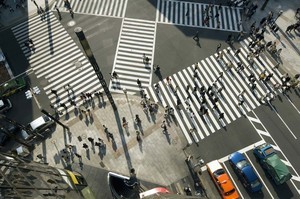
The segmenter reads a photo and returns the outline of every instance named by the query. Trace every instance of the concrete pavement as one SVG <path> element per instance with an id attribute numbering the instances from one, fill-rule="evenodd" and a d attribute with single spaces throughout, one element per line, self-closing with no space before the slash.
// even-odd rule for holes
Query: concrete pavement
<path id="1" fill-rule="evenodd" d="M 70 127 L 70 133 L 65 132 L 62 127 L 58 126 L 50 138 L 37 145 L 33 153 L 33 158 L 40 154 L 44 155 L 48 163 L 56 167 L 63 167 L 77 169 L 80 171 L 80 162 L 78 158 L 74 156 L 74 164 L 70 159 L 64 160 L 62 157 L 63 154 L 62 149 L 64 149 L 66 144 L 76 146 L 72 149 L 82 156 L 82 168 L 84 171 L 86 165 L 94 167 L 101 167 L 107 170 L 114 171 L 125 175 L 129 175 L 129 169 L 133 167 L 136 171 L 138 178 L 166 186 L 189 175 L 189 171 L 184 160 L 186 157 L 182 149 L 186 146 L 186 140 L 173 119 L 168 121 L 168 135 L 162 132 L 161 124 L 164 119 L 164 108 L 159 106 L 157 113 L 152 118 L 149 114 L 145 114 L 140 104 L 141 98 L 137 96 L 128 96 L 128 99 L 123 95 L 115 94 L 114 99 L 119 111 L 114 112 L 108 101 L 99 102 L 97 98 L 94 101 L 95 108 L 91 108 L 92 117 L 78 116 L 63 122 Z M 106 149 L 100 149 L 87 140 L 89 137 L 93 138 L 94 142 L 98 142 L 98 138 L 103 139 L 106 145 Z M 108 139 L 102 125 L 107 127 L 109 132 L 113 133 L 115 139 L 115 143 Z M 137 113 L 142 121 L 142 130 L 134 124 L 134 118 Z M 142 138 L 142 142 L 136 141 L 136 130 L 141 131 Z M 128 131 L 122 127 L 122 118 L 125 117 L 128 123 Z M 88 150 L 82 148 L 84 142 L 89 146 Z"/>

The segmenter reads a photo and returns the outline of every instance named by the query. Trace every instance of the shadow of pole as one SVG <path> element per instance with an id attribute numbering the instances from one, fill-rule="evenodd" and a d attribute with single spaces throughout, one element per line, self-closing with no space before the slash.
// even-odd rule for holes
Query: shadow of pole
<path id="1" fill-rule="evenodd" d="M 118 130 L 120 135 L 121 141 L 123 148 L 125 156 L 126 159 L 129 172 L 131 172 L 129 171 L 133 168 L 132 166 L 131 159 L 129 154 L 128 149 L 125 138 L 122 126 L 122 123 L 120 119 L 120 116 L 117 109 L 116 111 L 114 111 L 115 118 L 117 123 Z"/>

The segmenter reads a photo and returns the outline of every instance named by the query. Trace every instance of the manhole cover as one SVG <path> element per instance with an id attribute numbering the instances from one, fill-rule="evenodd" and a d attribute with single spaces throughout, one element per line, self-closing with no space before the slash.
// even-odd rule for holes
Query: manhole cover
<path id="1" fill-rule="evenodd" d="M 70 23 L 69 21 L 67 25 L 71 27 L 72 26 L 76 25 L 76 22 L 73 20 L 70 21 Z"/>

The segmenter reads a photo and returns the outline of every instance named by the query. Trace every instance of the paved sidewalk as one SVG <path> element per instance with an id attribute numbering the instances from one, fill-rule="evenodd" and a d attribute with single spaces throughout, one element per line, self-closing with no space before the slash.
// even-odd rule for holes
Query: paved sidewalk
<path id="1" fill-rule="evenodd" d="M 30 18 L 31 15 L 36 15 L 38 10 L 37 7 L 41 7 L 45 10 L 50 7 L 50 5 L 56 0 L 37 0 L 33 1 L 31 0 L 27 0 L 23 3 L 21 3 L 21 0 L 6 0 L 6 4 L 10 7 L 6 8 L 0 8 L 0 30 L 5 29 L 26 19 Z M 21 7 L 16 8 L 17 3 Z M 12 9 L 8 8 L 11 7 Z"/>
<path id="2" fill-rule="evenodd" d="M 39 144 L 34 151 L 33 157 L 36 158 L 37 154 L 41 154 L 46 157 L 49 164 L 58 167 L 71 167 L 76 170 L 80 168 L 79 159 L 74 156 L 74 163 L 70 160 L 64 160 L 61 156 L 66 144 L 75 146 L 74 150 L 82 156 L 83 168 L 87 165 L 121 173 L 125 175 L 129 175 L 129 168 L 135 168 L 139 179 L 143 179 L 148 181 L 166 186 L 189 175 L 188 169 L 185 163 L 185 155 L 182 150 L 186 145 L 186 140 L 173 119 L 169 122 L 167 137 L 162 131 L 161 124 L 164 119 L 164 109 L 160 107 L 154 117 L 150 117 L 145 114 L 140 104 L 140 97 L 136 96 L 128 96 L 128 101 L 124 95 L 116 94 L 114 99 L 119 111 L 114 112 L 110 104 L 106 100 L 104 104 L 95 99 L 95 107 L 92 111 L 92 118 L 83 116 L 83 118 L 76 117 L 69 120 L 66 123 L 70 128 L 71 135 L 64 131 L 61 126 L 58 126 L 51 138 L 46 139 L 43 143 Z M 137 113 L 142 121 L 142 142 L 139 143 L 136 139 L 136 129 L 140 129 L 134 124 L 134 118 Z M 88 137 L 94 138 L 94 142 L 98 142 L 98 138 L 103 139 L 107 149 L 100 151 L 99 147 L 93 145 L 88 141 Z M 109 132 L 113 133 L 115 140 L 115 144 L 107 138 L 105 131 L 104 133 L 103 124 L 107 127 Z M 125 117 L 128 123 L 128 132 L 122 126 L 122 118 Z M 83 142 L 89 146 L 88 150 L 83 149 Z M 78 135 L 83 140 L 78 139 Z"/>

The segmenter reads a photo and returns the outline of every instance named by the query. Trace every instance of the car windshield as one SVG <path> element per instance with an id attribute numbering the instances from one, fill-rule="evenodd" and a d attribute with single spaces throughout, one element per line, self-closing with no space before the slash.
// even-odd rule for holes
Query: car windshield
<path id="1" fill-rule="evenodd" d="M 260 181 L 258 179 L 256 180 L 255 181 L 251 183 L 251 188 L 254 188 L 260 185 Z"/>
<path id="2" fill-rule="evenodd" d="M 51 121 L 50 120 L 50 118 L 48 116 L 44 115 L 43 114 L 43 118 L 45 122 Z"/>
<path id="3" fill-rule="evenodd" d="M 218 170 L 214 172 L 215 177 L 217 177 L 225 173 L 223 169 L 218 169 Z"/>
<path id="4" fill-rule="evenodd" d="M 249 165 L 247 161 L 245 160 L 243 160 L 239 162 L 235 165 L 240 169 L 240 170 L 246 166 Z"/>
<path id="5" fill-rule="evenodd" d="M 224 193 L 225 196 L 228 196 L 234 193 L 235 191 L 234 187 L 233 189 L 229 191 Z"/>

